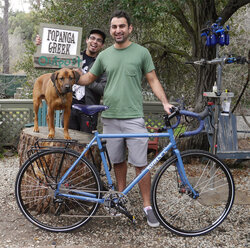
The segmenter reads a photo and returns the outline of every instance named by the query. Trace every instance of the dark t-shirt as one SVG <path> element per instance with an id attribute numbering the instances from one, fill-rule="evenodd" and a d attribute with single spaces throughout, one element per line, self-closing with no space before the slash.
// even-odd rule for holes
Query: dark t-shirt
<path id="1" fill-rule="evenodd" d="M 72 91 L 73 89 L 73 95 L 72 104 L 85 104 L 85 97 L 84 95 L 81 99 L 77 99 L 76 97 L 76 93 L 77 89 L 79 91 L 86 92 L 85 87 L 86 86 L 74 85 Z M 90 65 L 95 61 L 95 58 L 93 57 L 88 56 L 84 50 L 83 55 L 83 63 L 82 68 L 83 74 L 86 74 L 89 70 Z"/>

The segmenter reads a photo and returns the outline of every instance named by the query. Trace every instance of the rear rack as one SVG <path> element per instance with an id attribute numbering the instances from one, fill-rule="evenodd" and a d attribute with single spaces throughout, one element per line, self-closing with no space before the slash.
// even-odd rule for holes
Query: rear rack
<path id="1" fill-rule="evenodd" d="M 78 140 L 74 140 L 58 139 L 38 139 L 30 149 L 27 153 L 28 157 L 32 156 L 33 154 L 41 152 L 46 150 L 50 150 L 55 149 L 53 150 L 60 149 L 68 149 L 73 144 L 78 143 Z M 55 144 L 56 142 L 56 146 Z"/>

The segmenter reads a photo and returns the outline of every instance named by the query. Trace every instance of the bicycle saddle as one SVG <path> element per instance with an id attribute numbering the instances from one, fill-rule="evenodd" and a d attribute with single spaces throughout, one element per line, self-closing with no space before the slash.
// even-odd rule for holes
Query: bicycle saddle
<path id="1" fill-rule="evenodd" d="M 103 105 L 88 105 L 78 104 L 74 104 L 73 103 L 72 108 L 79 110 L 85 114 L 89 116 L 91 116 L 99 112 L 107 110 L 110 107 Z"/>

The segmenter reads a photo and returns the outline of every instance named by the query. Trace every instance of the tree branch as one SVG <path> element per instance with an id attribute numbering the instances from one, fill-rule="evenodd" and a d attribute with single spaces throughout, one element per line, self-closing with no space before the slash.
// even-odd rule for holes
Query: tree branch
<path id="1" fill-rule="evenodd" d="M 192 27 L 183 13 L 183 12 L 178 6 L 175 11 L 171 12 L 172 15 L 181 23 L 183 27 L 186 31 L 189 36 L 190 36 L 192 40 L 195 35 L 194 36 L 194 31 L 193 27 Z"/>
<path id="2" fill-rule="evenodd" d="M 223 25 L 237 10 L 243 6 L 247 4 L 249 4 L 249 0 L 229 0 L 227 4 L 224 9 L 223 9 L 219 15 L 221 18 L 222 16 L 222 20 L 221 24 Z"/>
<path id="3" fill-rule="evenodd" d="M 159 41 L 155 40 L 150 40 L 152 41 L 147 41 L 141 44 L 144 45 L 142 46 L 149 44 L 154 44 L 160 46 L 165 52 L 178 55 L 186 58 L 190 60 L 191 58 L 191 56 L 186 52 L 185 51 L 172 48 L 168 47 L 163 43 Z"/>

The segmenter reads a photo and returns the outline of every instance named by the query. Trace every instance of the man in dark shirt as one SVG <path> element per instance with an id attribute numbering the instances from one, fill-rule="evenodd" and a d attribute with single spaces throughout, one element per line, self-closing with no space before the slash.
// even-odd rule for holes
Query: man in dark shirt
<path id="1" fill-rule="evenodd" d="M 104 74 L 98 78 L 93 84 L 86 86 L 82 86 L 74 84 L 73 89 L 73 96 L 72 105 L 75 104 L 96 105 L 100 104 L 100 100 L 104 90 L 106 82 L 106 75 Z M 98 29 L 92 29 L 89 33 L 88 37 L 86 39 L 86 43 L 87 47 L 85 51 L 82 52 L 83 58 L 82 73 L 85 74 L 87 73 L 93 64 L 97 56 L 103 47 L 105 40 L 106 36 L 104 32 Z M 82 131 L 90 133 L 97 128 L 98 115 L 96 113 L 90 124 L 90 119 L 86 116 L 80 111 L 73 108 L 71 110 L 71 114 L 70 118 L 69 127 L 71 129 Z"/>

